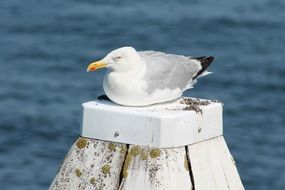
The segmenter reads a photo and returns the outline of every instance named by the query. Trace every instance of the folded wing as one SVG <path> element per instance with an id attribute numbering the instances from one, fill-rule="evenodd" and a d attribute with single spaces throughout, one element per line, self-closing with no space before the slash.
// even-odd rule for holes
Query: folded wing
<path id="1" fill-rule="evenodd" d="M 147 89 L 148 93 L 151 93 L 157 89 L 175 89 L 179 88 L 182 92 L 187 89 L 191 87 L 189 85 L 201 74 L 206 70 L 210 63 L 204 61 L 206 57 L 193 58 L 180 55 L 166 54 L 161 52 L 151 51 L 140 51 L 139 53 L 140 55 L 147 65 L 147 69 L 144 78 L 148 84 Z M 214 60 L 207 59 L 211 62 Z"/>

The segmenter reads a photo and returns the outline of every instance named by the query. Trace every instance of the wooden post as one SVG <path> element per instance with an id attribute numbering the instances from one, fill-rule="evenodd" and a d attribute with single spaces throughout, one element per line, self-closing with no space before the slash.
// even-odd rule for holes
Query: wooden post
<path id="1" fill-rule="evenodd" d="M 122 190 L 187 190 L 191 189 L 200 190 L 240 190 L 244 189 L 236 168 L 235 163 L 229 151 L 222 135 L 222 104 L 216 101 L 187 98 L 182 98 L 174 102 L 144 107 L 125 107 L 114 104 L 108 101 L 99 100 L 83 103 L 83 118 L 81 135 L 74 143 L 70 149 L 59 171 L 50 186 L 50 190 L 75 190 L 79 189 Z"/>

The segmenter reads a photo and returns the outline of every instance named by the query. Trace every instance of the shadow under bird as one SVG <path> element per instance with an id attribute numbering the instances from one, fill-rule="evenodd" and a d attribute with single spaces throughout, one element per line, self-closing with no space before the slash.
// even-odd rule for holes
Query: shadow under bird
<path id="1" fill-rule="evenodd" d="M 103 87 L 106 94 L 109 99 L 118 104 L 126 106 L 145 106 L 174 100 L 182 96 L 183 92 L 192 88 L 199 78 L 211 74 L 206 70 L 215 58 L 211 56 L 193 57 L 180 55 L 170 54 L 154 51 L 137 51 L 132 47 L 122 47 L 111 52 L 101 60 L 89 64 L 87 71 L 94 71 L 98 69 L 104 68 L 108 69 L 105 75 L 103 83 Z"/>

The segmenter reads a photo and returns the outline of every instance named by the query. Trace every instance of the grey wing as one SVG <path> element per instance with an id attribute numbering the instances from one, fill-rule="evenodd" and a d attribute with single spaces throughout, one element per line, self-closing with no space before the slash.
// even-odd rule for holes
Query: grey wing
<path id="1" fill-rule="evenodd" d="M 180 88 L 182 92 L 188 85 L 192 80 L 193 77 L 200 71 L 202 67 L 198 61 L 189 57 L 183 56 L 182 55 L 166 54 L 161 52 L 151 51 L 140 51 L 139 53 L 142 58 L 146 62 L 147 68 L 144 78 L 147 82 L 148 86 L 147 91 L 151 93 L 157 89 L 162 89 L 166 88 L 173 89 Z"/>

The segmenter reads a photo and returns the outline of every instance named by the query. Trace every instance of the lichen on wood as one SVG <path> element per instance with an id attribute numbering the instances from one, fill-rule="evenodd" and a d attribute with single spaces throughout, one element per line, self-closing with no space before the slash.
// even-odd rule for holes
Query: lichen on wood
<path id="1" fill-rule="evenodd" d="M 107 164 L 106 164 L 102 166 L 102 173 L 105 174 L 105 175 L 110 173 L 111 166 Z"/>
<path id="2" fill-rule="evenodd" d="M 76 168 L 75 173 L 77 177 L 81 177 L 82 176 L 82 172 L 78 169 L 77 170 Z"/>
<path id="3" fill-rule="evenodd" d="M 87 139 L 85 138 L 79 137 L 76 143 L 76 146 L 80 149 L 82 149 L 86 147 L 87 143 Z"/>
<path id="4" fill-rule="evenodd" d="M 126 153 L 127 149 L 127 148 L 126 144 L 121 144 L 120 148 L 121 146 L 120 153 Z"/>
<path id="5" fill-rule="evenodd" d="M 161 152 L 161 150 L 157 148 L 156 149 L 152 149 L 149 154 L 151 158 L 155 158 L 159 156 L 160 156 Z"/>
<path id="6" fill-rule="evenodd" d="M 136 156 L 140 154 L 141 150 L 142 149 L 138 146 L 135 146 L 131 148 L 130 153 L 131 155 L 135 157 Z"/>
<path id="7" fill-rule="evenodd" d="M 148 156 L 148 152 L 142 150 L 141 153 L 141 159 L 143 160 L 147 160 Z"/>
<path id="8" fill-rule="evenodd" d="M 120 176 L 126 152 L 120 151 L 121 147 L 125 147 L 127 145 L 122 145 L 117 143 L 113 143 L 110 150 L 108 146 L 111 143 L 109 142 L 81 137 L 79 137 L 74 143 L 66 157 L 56 177 L 51 185 L 50 190 L 75 189 L 92 189 L 113 190 L 119 188 Z M 113 147 L 116 147 L 116 151 L 113 151 Z"/>
<path id="9" fill-rule="evenodd" d="M 165 149 L 153 148 L 140 146 L 140 154 L 137 156 L 133 156 L 131 153 L 132 148 L 137 146 L 131 145 L 127 156 L 125 159 L 122 175 L 123 179 L 119 190 L 142 189 L 182 189 L 192 189 L 191 179 L 188 170 L 187 172 L 184 165 L 186 152 L 185 147 Z"/>
<path id="10" fill-rule="evenodd" d="M 94 185 L 96 184 L 96 180 L 93 176 L 90 180 L 90 182 L 93 186 Z"/>
<path id="11" fill-rule="evenodd" d="M 128 176 L 128 172 L 130 164 L 132 160 L 132 156 L 133 157 L 129 152 L 125 159 L 125 162 L 123 168 L 122 177 L 125 178 Z"/>
<path id="12" fill-rule="evenodd" d="M 114 143 L 110 143 L 108 146 L 109 150 L 114 151 L 116 151 L 116 144 Z"/>

